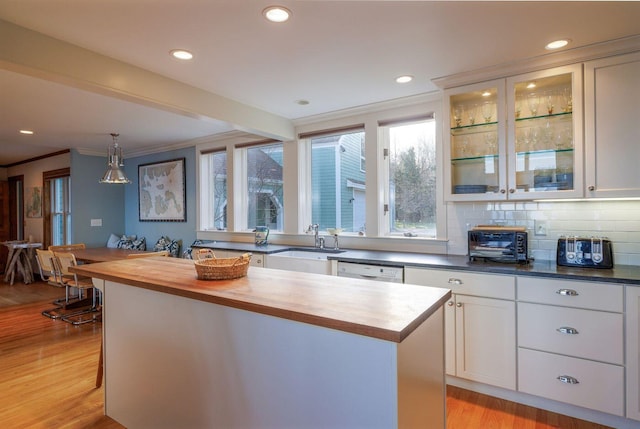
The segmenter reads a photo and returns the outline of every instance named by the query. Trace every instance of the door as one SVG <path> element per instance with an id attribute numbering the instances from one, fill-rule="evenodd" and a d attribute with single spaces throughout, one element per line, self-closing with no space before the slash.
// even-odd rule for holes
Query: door
<path id="1" fill-rule="evenodd" d="M 640 176 L 637 165 L 640 154 L 640 128 L 638 124 L 640 105 L 640 52 L 590 62 L 585 65 L 585 95 L 586 197 L 637 197 L 640 193 Z"/>
<path id="2" fill-rule="evenodd" d="M 462 295 L 456 295 L 456 376 L 501 387 L 514 390 L 516 386 L 516 361 L 515 302 Z"/>

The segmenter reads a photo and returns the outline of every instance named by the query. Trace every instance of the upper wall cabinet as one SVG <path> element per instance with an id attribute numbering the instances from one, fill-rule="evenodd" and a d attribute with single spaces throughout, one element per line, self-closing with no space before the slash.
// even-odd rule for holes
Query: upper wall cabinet
<path id="1" fill-rule="evenodd" d="M 495 200 L 520 200 L 579 197 L 583 194 L 582 111 L 582 65 L 557 68 L 445 91 L 446 116 L 444 123 L 448 124 L 449 132 L 445 134 L 445 188 L 447 199 L 453 201 Z"/>
<path id="2" fill-rule="evenodd" d="M 505 80 L 497 80 L 453 89 L 445 91 L 445 99 L 449 107 L 444 109 L 444 122 L 449 130 L 445 134 L 445 186 L 446 194 L 450 200 L 481 200 L 504 199 L 506 186 L 505 109 Z"/>
<path id="3" fill-rule="evenodd" d="M 585 115 L 586 197 L 640 197 L 640 174 L 638 170 L 638 160 L 640 160 L 640 52 L 618 56 L 585 63 Z"/>

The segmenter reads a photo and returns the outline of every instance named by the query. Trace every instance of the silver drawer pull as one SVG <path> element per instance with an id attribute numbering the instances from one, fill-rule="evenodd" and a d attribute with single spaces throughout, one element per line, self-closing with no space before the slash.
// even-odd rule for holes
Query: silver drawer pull
<path id="1" fill-rule="evenodd" d="M 570 327 L 560 327 L 555 330 L 561 333 L 573 335 L 579 334 L 579 332 L 577 329 Z"/>
<path id="2" fill-rule="evenodd" d="M 451 284 L 459 285 L 463 284 L 462 280 L 455 278 L 449 278 L 448 283 Z"/>
<path id="3" fill-rule="evenodd" d="M 571 289 L 561 289 L 556 292 L 556 293 L 560 295 L 567 296 L 577 296 L 580 294 L 576 291 Z"/>
<path id="4" fill-rule="evenodd" d="M 558 376 L 557 379 L 562 382 L 568 384 L 579 384 L 579 381 L 575 378 L 571 376 L 561 375 L 562 376 Z"/>

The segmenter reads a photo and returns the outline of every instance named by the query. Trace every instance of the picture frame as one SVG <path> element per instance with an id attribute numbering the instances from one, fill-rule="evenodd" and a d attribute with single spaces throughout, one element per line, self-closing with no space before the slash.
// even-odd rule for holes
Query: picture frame
<path id="1" fill-rule="evenodd" d="M 42 218 L 42 187 L 37 186 L 35 187 L 26 187 L 25 204 L 25 213 L 27 218 Z"/>
<path id="2" fill-rule="evenodd" d="M 139 221 L 146 222 L 186 222 L 186 190 L 185 157 L 166 161 L 138 165 L 138 188 L 139 210 Z"/>

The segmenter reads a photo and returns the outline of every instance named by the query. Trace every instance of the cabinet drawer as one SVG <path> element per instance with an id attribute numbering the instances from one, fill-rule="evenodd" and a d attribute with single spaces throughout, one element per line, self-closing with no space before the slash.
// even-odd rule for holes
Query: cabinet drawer
<path id="1" fill-rule="evenodd" d="M 517 278 L 517 286 L 518 300 L 548 304 L 617 312 L 623 312 L 623 286 L 609 283 L 575 281 L 528 277 L 521 276 Z"/>
<path id="2" fill-rule="evenodd" d="M 544 305 L 518 302 L 518 346 L 617 364 L 623 364 L 623 318 L 622 314 Z"/>
<path id="3" fill-rule="evenodd" d="M 519 349 L 519 367 L 518 371 L 519 391 L 616 415 L 623 416 L 624 369 L 620 366 L 602 363 L 525 349 Z M 572 377 L 577 383 L 573 384 L 559 380 L 558 377 Z"/>
<path id="4" fill-rule="evenodd" d="M 451 289 L 453 293 L 502 299 L 515 300 L 515 276 L 483 274 L 473 272 L 405 267 L 405 283 L 438 287 Z"/>

